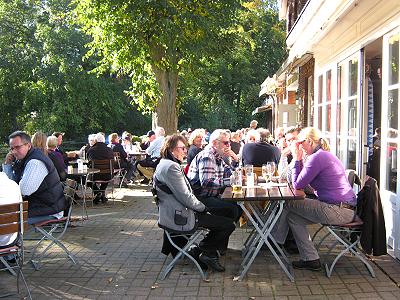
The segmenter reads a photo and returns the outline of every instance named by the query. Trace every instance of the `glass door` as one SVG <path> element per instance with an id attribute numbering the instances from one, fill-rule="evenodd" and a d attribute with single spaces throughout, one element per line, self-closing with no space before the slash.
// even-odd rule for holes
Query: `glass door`
<path id="1" fill-rule="evenodd" d="M 336 125 L 336 154 L 342 162 L 346 169 L 352 169 L 361 175 L 361 152 L 362 148 L 361 137 L 362 124 L 361 117 L 362 82 L 363 56 L 363 51 L 361 50 L 346 59 L 338 63 L 336 76 L 337 84 Z"/>
<path id="2" fill-rule="evenodd" d="M 400 111 L 399 107 L 400 81 L 399 61 L 400 53 L 399 47 L 400 33 L 400 28 L 398 28 L 383 37 L 382 76 L 382 116 L 388 117 L 382 117 L 380 142 L 381 146 L 381 166 L 380 175 L 382 204 L 384 209 L 386 230 L 387 232 L 388 244 L 394 251 L 394 255 L 400 259 L 400 183 L 398 179 L 399 159 L 399 153 L 398 149 L 399 143 L 399 137 L 398 133 L 399 127 L 399 115 Z"/>

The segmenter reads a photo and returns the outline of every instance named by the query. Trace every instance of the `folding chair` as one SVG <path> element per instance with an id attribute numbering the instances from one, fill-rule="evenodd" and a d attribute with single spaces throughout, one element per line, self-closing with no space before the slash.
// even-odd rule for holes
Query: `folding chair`
<path id="1" fill-rule="evenodd" d="M 329 256 L 337 245 L 341 245 L 343 249 L 334 259 L 330 265 L 326 262 L 325 266 L 327 277 L 331 277 L 334 267 L 340 258 L 347 253 L 350 253 L 360 260 L 365 265 L 372 277 L 376 277 L 374 271 L 360 247 L 360 238 L 363 227 L 363 221 L 356 215 L 353 221 L 349 223 L 341 225 L 322 224 L 321 228 L 314 234 L 313 239 L 324 226 L 328 232 L 324 235 L 316 247 L 317 251 L 328 236 L 333 236 L 335 239 L 329 247 L 328 245 L 328 251 L 327 256 Z M 350 184 L 361 184 L 361 182 L 353 170 L 346 170 Z"/>
<path id="2" fill-rule="evenodd" d="M 88 219 L 88 215 L 86 201 L 86 197 L 82 197 L 82 204 L 78 202 L 75 198 L 75 195 L 77 195 L 78 189 L 78 184 L 75 180 L 67 178 L 65 182 L 64 183 L 64 195 L 71 194 L 73 189 L 74 193 L 72 196 L 72 204 L 82 206 L 82 221 L 86 219 Z M 70 221 L 77 221 L 76 217 L 74 220 L 72 216 Z M 67 213 L 68 212 L 64 213 L 67 214 Z"/>
<path id="3" fill-rule="evenodd" d="M 201 275 L 203 280 L 207 279 L 206 278 L 206 274 L 201 267 L 194 257 L 188 252 L 192 245 L 198 245 L 198 241 L 200 240 L 200 237 L 204 237 L 208 231 L 207 229 L 203 228 L 198 228 L 193 232 L 177 232 L 167 228 L 159 224 L 159 227 L 163 229 L 169 241 L 173 247 L 179 251 L 178 253 L 169 264 L 165 267 L 160 276 L 160 280 L 164 280 L 169 273 L 174 267 L 180 259 L 186 256 L 188 258 L 195 264 Z M 178 238 L 176 237 L 181 237 L 187 240 L 187 242 L 182 248 L 174 242 L 174 238 Z"/>
<path id="4" fill-rule="evenodd" d="M 114 152 L 114 158 L 115 166 L 114 173 L 115 177 L 119 178 L 119 188 L 122 188 L 122 185 L 128 171 L 121 167 L 121 157 L 119 152 Z"/>
<path id="5" fill-rule="evenodd" d="M 36 270 L 40 269 L 42 260 L 45 256 L 47 252 L 53 245 L 57 245 L 64 251 L 74 264 L 76 264 L 76 258 L 72 254 L 66 247 L 62 242 L 61 239 L 64 235 L 70 223 L 72 210 L 73 198 L 76 190 L 68 186 L 65 186 L 64 190 L 65 200 L 66 198 L 67 215 L 64 211 L 64 217 L 60 219 L 53 219 L 45 221 L 40 222 L 32 225 L 37 233 L 38 231 L 42 236 L 32 250 L 31 262 Z M 37 253 L 38 248 L 46 240 L 50 241 L 49 245 L 41 252 Z"/>
<path id="6" fill-rule="evenodd" d="M 0 261 L 6 266 L 0 270 L 8 270 L 12 274 L 17 277 L 17 293 L 20 294 L 19 279 L 21 277 L 28 294 L 29 299 L 32 299 L 31 294 L 22 270 L 24 256 L 23 249 L 23 237 L 24 231 L 27 229 L 28 203 L 26 200 L 25 202 L 12 204 L 0 205 L 0 235 L 7 234 L 17 234 L 17 240 L 13 243 L 11 245 L 0 248 Z M 15 261 L 15 265 L 11 265 L 4 257 L 14 255 Z M 5 295 L 0 295 L 0 298 L 13 296 L 9 293 Z"/>
<path id="7" fill-rule="evenodd" d="M 99 184 L 111 183 L 112 194 L 113 204 L 114 202 L 114 185 L 113 187 L 114 181 L 114 159 L 108 160 L 110 159 L 107 159 L 103 160 L 91 160 L 90 162 L 91 168 L 98 169 L 101 171 L 99 173 L 89 174 L 88 175 L 86 179 L 85 186 L 85 190 L 87 190 L 87 186 L 89 182 L 90 183 L 93 184 L 92 191 L 92 193 L 94 193 L 94 185 Z M 96 179 L 96 176 L 100 174 L 111 179 Z M 106 193 L 105 192 L 106 190 L 98 189 L 98 191 Z M 94 195 L 93 194 L 93 199 L 94 199 Z"/>

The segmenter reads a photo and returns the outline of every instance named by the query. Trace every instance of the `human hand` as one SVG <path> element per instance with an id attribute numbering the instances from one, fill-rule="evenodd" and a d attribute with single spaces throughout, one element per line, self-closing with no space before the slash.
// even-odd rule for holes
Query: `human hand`
<path id="1" fill-rule="evenodd" d="M 224 156 L 229 157 L 231 157 L 234 161 L 238 161 L 238 156 L 229 148 L 228 148 L 224 150 Z"/>
<path id="2" fill-rule="evenodd" d="M 10 151 L 9 154 L 8 152 L 5 158 L 5 162 L 3 163 L 7 164 L 10 164 L 15 161 L 16 158 L 15 157 Z"/>
<path id="3" fill-rule="evenodd" d="M 299 161 L 303 159 L 302 143 L 300 142 L 295 142 L 291 144 L 290 149 L 291 152 L 294 158 L 295 159 Z"/>

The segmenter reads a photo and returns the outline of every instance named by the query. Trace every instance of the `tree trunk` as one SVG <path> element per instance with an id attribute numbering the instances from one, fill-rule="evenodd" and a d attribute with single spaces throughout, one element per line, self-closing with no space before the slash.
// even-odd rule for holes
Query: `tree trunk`
<path id="1" fill-rule="evenodd" d="M 153 126 L 155 121 L 157 126 L 160 126 L 164 128 L 167 135 L 176 133 L 177 127 L 177 105 L 176 100 L 177 96 L 178 74 L 178 54 L 174 47 L 170 45 L 168 53 L 166 51 L 164 47 L 157 44 L 150 46 L 151 53 L 154 63 L 151 65 L 156 78 L 161 94 L 160 98 L 157 103 L 155 114 L 153 117 Z M 158 65 L 163 65 L 163 61 L 166 59 L 167 55 L 170 66 L 165 69 Z"/>
<path id="2" fill-rule="evenodd" d="M 160 126 L 164 128 L 167 135 L 176 133 L 177 129 L 177 107 L 176 99 L 177 95 L 178 71 L 168 71 L 157 69 L 159 70 L 155 70 L 156 78 L 160 88 L 161 96 L 158 102 L 157 101 L 156 112 L 157 126 Z"/>

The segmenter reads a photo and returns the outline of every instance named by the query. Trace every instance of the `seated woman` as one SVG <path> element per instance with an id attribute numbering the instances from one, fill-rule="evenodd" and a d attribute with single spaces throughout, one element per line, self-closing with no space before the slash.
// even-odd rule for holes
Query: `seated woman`
<path id="1" fill-rule="evenodd" d="M 195 129 L 191 134 L 188 140 L 189 145 L 190 145 L 187 156 L 187 165 L 190 165 L 191 162 L 198 153 L 202 151 L 204 131 L 201 129 Z"/>
<path id="2" fill-rule="evenodd" d="M 57 137 L 53 136 L 49 136 L 47 139 L 47 152 L 49 157 L 52 161 L 57 171 L 61 181 L 65 181 L 67 177 L 66 168 L 64 161 L 64 159 L 61 153 L 56 151 L 57 145 L 58 145 L 58 141 Z"/>
<path id="3" fill-rule="evenodd" d="M 306 269 L 314 271 L 320 270 L 321 266 L 318 253 L 311 240 L 308 232 L 306 226 L 310 224 L 316 224 L 320 223 L 325 224 L 341 225 L 353 221 L 355 217 L 356 196 L 347 179 L 343 165 L 337 157 L 329 151 L 329 146 L 327 141 L 322 137 L 322 133 L 316 128 L 308 127 L 300 131 L 296 142 L 291 144 L 291 152 L 295 161 L 292 173 L 292 182 L 295 189 L 304 189 L 308 184 L 314 189 L 315 193 L 316 199 L 306 199 L 298 201 L 291 201 L 287 202 L 281 216 L 273 230 L 273 236 L 277 242 L 283 244 L 290 226 L 299 250 L 300 260 L 292 263 L 293 267 L 299 269 Z M 302 158 L 306 156 L 304 164 Z"/>
<path id="4" fill-rule="evenodd" d="M 154 185 L 157 191 L 159 212 L 159 219 L 158 221 L 160 225 L 176 231 L 191 231 L 197 226 L 207 228 L 210 230 L 199 245 L 199 249 L 202 253 L 198 256 L 200 261 L 216 271 L 222 272 L 226 269 L 220 264 L 217 254 L 217 250 L 225 251 L 227 247 L 229 237 L 235 228 L 232 218 L 226 217 L 227 213 L 224 208 L 213 209 L 209 209 L 201 202 L 194 195 L 188 180 L 184 174 L 180 164 L 186 156 L 186 141 L 184 137 L 180 135 L 173 135 L 166 138 L 161 151 L 161 160 L 156 169 L 154 176 Z M 179 216 L 181 222 L 177 222 Z"/>

